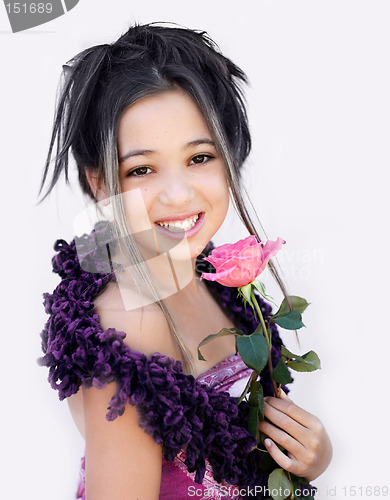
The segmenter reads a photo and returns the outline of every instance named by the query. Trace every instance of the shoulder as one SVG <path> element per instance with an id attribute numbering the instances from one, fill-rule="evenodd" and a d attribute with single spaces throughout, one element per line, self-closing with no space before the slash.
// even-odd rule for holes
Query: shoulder
<path id="1" fill-rule="evenodd" d="M 98 316 L 101 327 L 105 330 L 112 328 L 125 333 L 124 342 L 133 350 L 137 350 L 149 356 L 156 352 L 181 360 L 180 355 L 173 341 L 168 323 L 164 314 L 160 307 L 155 302 L 141 307 L 130 307 L 131 298 L 127 297 L 126 306 L 124 302 L 120 288 L 116 281 L 110 281 L 94 300 L 94 313 Z M 134 303 L 138 300 L 134 291 Z"/>
<path id="2" fill-rule="evenodd" d="M 49 368 L 48 380 L 53 389 L 57 390 L 60 401 L 77 393 L 81 386 L 103 388 L 110 382 L 122 380 L 125 370 L 135 380 L 149 372 L 150 364 L 158 363 L 165 367 L 173 367 L 180 358 L 171 336 L 169 327 L 163 313 L 157 304 L 126 310 L 119 298 L 119 291 L 115 285 L 114 264 L 108 269 L 97 266 L 104 260 L 100 254 L 104 251 L 104 245 L 98 246 L 93 251 L 84 252 L 85 257 L 81 257 L 74 240 L 68 244 L 65 240 L 58 240 L 54 247 L 57 252 L 53 259 L 53 271 L 62 278 L 53 293 L 44 293 L 44 306 L 49 317 L 41 333 L 43 356 L 38 359 L 38 364 Z M 108 416 L 113 420 L 122 410 L 125 402 L 119 398 L 115 408 Z"/>

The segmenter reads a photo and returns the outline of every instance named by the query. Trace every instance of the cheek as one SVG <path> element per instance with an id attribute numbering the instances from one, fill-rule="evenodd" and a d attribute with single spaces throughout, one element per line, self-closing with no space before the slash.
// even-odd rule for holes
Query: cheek
<path id="1" fill-rule="evenodd" d="M 229 207 L 229 192 L 227 188 L 225 189 L 220 189 L 218 192 L 214 190 L 216 202 L 218 203 L 218 211 L 219 211 L 221 215 L 226 215 L 227 212 Z"/>
<path id="2" fill-rule="evenodd" d="M 134 233 L 150 230 L 151 226 L 149 218 L 148 199 L 147 191 L 137 188 L 122 193 L 121 195 L 129 232 Z"/>
<path id="3" fill-rule="evenodd" d="M 155 233 L 155 229 L 149 218 L 150 213 L 151 201 L 148 197 L 149 191 L 138 188 L 122 193 L 123 199 L 122 198 L 124 208 L 128 231 L 132 236 L 137 247 L 145 260 L 149 260 L 157 256 L 164 247 L 164 242 L 158 242 L 158 247 Z"/>
<path id="4" fill-rule="evenodd" d="M 210 195 L 216 210 L 224 217 L 228 211 L 229 203 L 229 190 L 226 179 L 224 169 L 220 174 L 213 179 L 210 179 L 209 185 L 209 189 Z"/>

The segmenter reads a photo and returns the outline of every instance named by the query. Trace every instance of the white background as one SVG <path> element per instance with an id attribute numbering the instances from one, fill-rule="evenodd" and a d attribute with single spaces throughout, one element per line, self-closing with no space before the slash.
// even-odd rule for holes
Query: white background
<path id="1" fill-rule="evenodd" d="M 52 243 L 59 237 L 72 238 L 72 217 L 84 206 L 76 185 L 66 189 L 64 181 L 49 199 L 37 207 L 37 192 L 49 140 L 57 84 L 62 64 L 89 45 L 114 41 L 131 22 L 170 21 L 209 31 L 224 53 L 244 69 L 252 84 L 247 95 L 254 145 L 245 173 L 254 204 L 270 239 L 281 236 L 287 240 L 280 259 L 291 293 L 306 297 L 311 303 L 304 320 L 307 327 L 301 334 L 301 352 L 314 348 L 322 358 L 323 370 L 298 376 L 290 394 L 293 400 L 323 419 L 334 444 L 334 457 L 329 469 L 314 483 L 319 489 L 318 498 L 349 498 L 351 486 L 364 487 L 356 492 L 362 499 L 369 496 L 368 486 L 390 486 L 388 467 L 389 432 L 387 411 L 389 334 L 388 319 L 388 216 L 390 103 L 390 5 L 388 1 L 370 0 L 249 0 L 245 2 L 198 0 L 194 2 L 146 0 L 137 3 L 126 0 L 81 0 L 74 9 L 57 20 L 22 33 L 12 35 L 4 8 L 0 6 L 1 86 L 1 115 L 2 301 L 1 355 L 2 405 L 1 445 L 3 462 L 0 497 L 10 499 L 68 500 L 74 497 L 80 456 L 84 445 L 72 421 L 66 402 L 60 403 L 46 381 L 47 371 L 35 364 L 40 352 L 39 334 L 46 319 L 41 294 L 54 288 L 58 278 L 51 274 Z M 299 350 L 289 331 L 282 334 L 290 349 Z M 231 234 L 224 241 L 235 241 L 237 234 Z M 268 289 L 274 293 L 274 287 L 267 277 Z"/>

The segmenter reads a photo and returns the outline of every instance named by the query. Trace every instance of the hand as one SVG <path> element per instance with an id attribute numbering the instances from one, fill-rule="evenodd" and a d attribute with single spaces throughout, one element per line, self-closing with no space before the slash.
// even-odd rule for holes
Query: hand
<path id="1" fill-rule="evenodd" d="M 322 423 L 317 417 L 307 412 L 292 402 L 282 390 L 280 398 L 266 397 L 264 406 L 265 420 L 259 423 L 259 429 L 270 437 L 265 440 L 265 445 L 272 458 L 285 470 L 310 481 L 314 480 L 326 469 L 330 462 L 332 454 L 332 448 L 330 440 Z M 278 448 L 275 442 L 287 449 L 287 456 Z"/>

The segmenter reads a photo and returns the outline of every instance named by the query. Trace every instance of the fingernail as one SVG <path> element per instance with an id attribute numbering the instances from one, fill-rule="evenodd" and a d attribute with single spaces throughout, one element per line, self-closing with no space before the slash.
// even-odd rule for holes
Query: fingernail
<path id="1" fill-rule="evenodd" d="M 272 441 L 268 438 L 266 439 L 265 439 L 264 443 L 267 448 L 271 447 L 272 443 Z"/>

